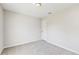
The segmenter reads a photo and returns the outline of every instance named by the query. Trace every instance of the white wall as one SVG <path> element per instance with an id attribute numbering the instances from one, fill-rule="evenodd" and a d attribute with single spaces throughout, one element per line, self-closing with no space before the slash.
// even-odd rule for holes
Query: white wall
<path id="1" fill-rule="evenodd" d="M 0 54 L 2 52 L 3 48 L 3 11 L 0 5 Z"/>
<path id="2" fill-rule="evenodd" d="M 40 20 L 36 18 L 31 17 L 24 15 L 23 15 L 16 13 L 8 11 L 5 11 L 4 18 L 5 16 L 5 47 L 9 47 L 18 45 L 30 42 L 38 40 L 40 40 Z"/>
<path id="3" fill-rule="evenodd" d="M 79 53 L 79 6 L 74 6 L 70 8 L 68 8 L 68 9 L 55 14 L 56 15 L 51 15 L 47 17 L 44 19 L 42 19 L 47 21 L 47 33 L 44 33 L 48 35 L 47 39 L 44 39 L 46 38 L 43 39 L 53 44 L 55 44 L 66 49 L 68 49 L 74 52 Z"/>
<path id="4" fill-rule="evenodd" d="M 41 19 L 41 39 L 46 40 L 47 40 L 48 35 L 47 34 L 47 23 L 48 23 L 46 19 Z"/>

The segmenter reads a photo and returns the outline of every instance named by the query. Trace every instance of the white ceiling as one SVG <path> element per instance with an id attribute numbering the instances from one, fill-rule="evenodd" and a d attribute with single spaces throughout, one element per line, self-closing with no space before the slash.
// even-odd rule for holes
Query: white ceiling
<path id="1" fill-rule="evenodd" d="M 48 16 L 48 12 L 52 12 L 52 14 L 55 12 L 62 10 L 69 7 L 73 5 L 76 5 L 74 4 L 73 4 L 69 3 L 71 4 L 65 3 L 42 3 L 42 6 L 40 7 L 38 7 L 31 3 L 3 3 L 1 4 L 4 9 L 7 10 L 20 13 L 23 14 L 36 17 L 41 18 L 47 16 Z"/>

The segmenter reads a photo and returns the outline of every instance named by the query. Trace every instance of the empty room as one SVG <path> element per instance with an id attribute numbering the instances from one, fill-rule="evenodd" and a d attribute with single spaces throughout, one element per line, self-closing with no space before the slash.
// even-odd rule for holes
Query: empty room
<path id="1" fill-rule="evenodd" d="M 0 3 L 0 55 L 78 55 L 79 53 L 79 3 Z"/>

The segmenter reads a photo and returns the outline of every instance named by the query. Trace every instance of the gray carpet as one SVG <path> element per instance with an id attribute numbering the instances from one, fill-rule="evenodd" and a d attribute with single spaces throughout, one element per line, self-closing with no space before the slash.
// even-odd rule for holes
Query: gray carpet
<path id="1" fill-rule="evenodd" d="M 26 44 L 13 47 L 7 48 L 4 49 L 2 53 L 2 55 L 78 55 L 75 53 L 71 52 L 64 49 L 51 44 L 50 44 L 43 40 L 40 40 L 38 41 Z"/>

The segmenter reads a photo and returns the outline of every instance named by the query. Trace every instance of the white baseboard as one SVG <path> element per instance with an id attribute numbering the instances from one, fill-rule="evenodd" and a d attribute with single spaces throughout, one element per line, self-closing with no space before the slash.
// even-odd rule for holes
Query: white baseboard
<path id="1" fill-rule="evenodd" d="M 4 46 L 4 48 L 14 47 L 15 46 L 26 44 L 31 42 L 38 41 L 38 40 L 33 40 L 28 42 L 18 42 L 18 43 L 14 43 L 14 44 L 8 44 L 8 45 Z M 39 39 L 40 40 L 40 39 Z"/>
<path id="2" fill-rule="evenodd" d="M 73 52 L 77 54 L 79 54 L 79 52 L 71 49 L 63 46 L 56 43 L 52 43 L 51 41 L 45 40 L 45 41 L 49 43 L 57 46 L 67 50 Z"/>

